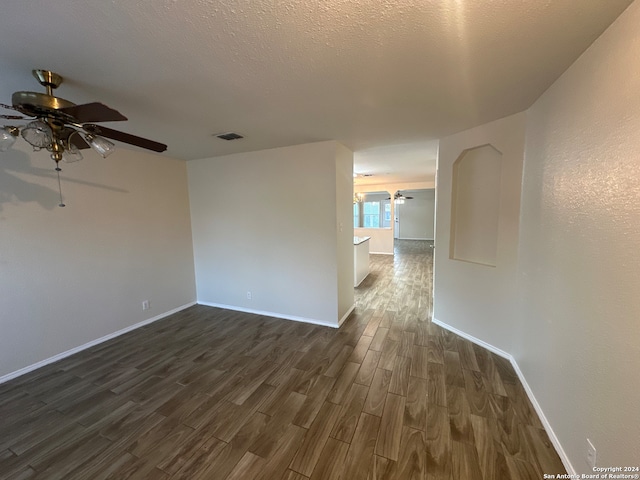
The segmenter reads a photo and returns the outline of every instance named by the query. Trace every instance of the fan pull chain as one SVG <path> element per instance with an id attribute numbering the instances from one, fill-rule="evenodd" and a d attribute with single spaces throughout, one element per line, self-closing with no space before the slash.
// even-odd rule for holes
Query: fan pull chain
<path id="1" fill-rule="evenodd" d="M 59 191 L 60 202 L 58 206 L 60 207 L 64 207 L 66 206 L 63 202 L 62 192 L 61 187 L 60 173 L 61 169 L 57 166 L 56 167 L 57 177 L 58 181 Z"/>

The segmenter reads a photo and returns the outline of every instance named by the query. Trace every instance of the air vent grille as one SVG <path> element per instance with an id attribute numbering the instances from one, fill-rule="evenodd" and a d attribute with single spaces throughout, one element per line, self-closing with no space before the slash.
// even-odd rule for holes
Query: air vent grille
<path id="1" fill-rule="evenodd" d="M 225 133 L 214 135 L 218 138 L 229 141 L 234 140 L 245 138 L 243 136 L 233 132 L 227 132 L 229 133 Z"/>

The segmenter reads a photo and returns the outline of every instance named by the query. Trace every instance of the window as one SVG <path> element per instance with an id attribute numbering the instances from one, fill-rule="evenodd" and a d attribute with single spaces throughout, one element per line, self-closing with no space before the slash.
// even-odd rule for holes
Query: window
<path id="1" fill-rule="evenodd" d="M 384 214 L 383 217 L 383 228 L 389 228 L 391 225 L 391 205 L 390 200 L 384 200 L 383 203 Z"/>
<path id="2" fill-rule="evenodd" d="M 354 228 L 390 228 L 392 223 L 391 218 L 391 211 L 390 194 L 387 192 L 369 192 L 365 194 L 358 194 L 361 201 L 355 203 L 353 212 L 354 214 Z"/>
<path id="3" fill-rule="evenodd" d="M 364 202 L 364 206 L 363 225 L 366 228 L 380 228 L 380 202 Z"/>

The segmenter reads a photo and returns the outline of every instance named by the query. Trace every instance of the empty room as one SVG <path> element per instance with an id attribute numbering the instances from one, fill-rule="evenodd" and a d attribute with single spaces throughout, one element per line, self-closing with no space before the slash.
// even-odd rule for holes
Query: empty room
<path id="1" fill-rule="evenodd" d="M 0 479 L 127 479 L 314 480 L 347 479 L 499 480 L 579 478 L 640 478 L 640 274 L 640 0 L 526 0 L 272 1 L 38 1 L 5 3 L 0 21 L 0 341 Z"/>

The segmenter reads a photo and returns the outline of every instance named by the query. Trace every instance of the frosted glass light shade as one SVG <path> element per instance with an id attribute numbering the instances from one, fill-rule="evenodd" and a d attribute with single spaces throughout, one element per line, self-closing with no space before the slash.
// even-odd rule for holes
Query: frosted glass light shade
<path id="1" fill-rule="evenodd" d="M 104 158 L 105 158 L 115 151 L 115 145 L 108 140 L 102 137 L 89 134 L 85 136 L 85 138 L 92 148 Z"/>
<path id="2" fill-rule="evenodd" d="M 35 148 L 45 148 L 51 145 L 53 136 L 51 128 L 46 124 L 40 120 L 36 120 L 29 123 L 22 129 L 21 134 L 24 139 Z"/>
<path id="3" fill-rule="evenodd" d="M 11 148 L 15 142 L 17 138 L 17 129 L 14 127 L 5 127 L 0 129 L 0 151 L 4 152 Z"/>
<path id="4" fill-rule="evenodd" d="M 66 147 L 63 156 L 63 160 L 67 163 L 72 163 L 77 162 L 83 159 L 82 155 L 78 148 L 74 144 L 70 143 Z"/>

